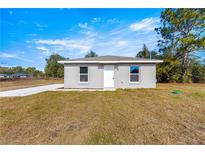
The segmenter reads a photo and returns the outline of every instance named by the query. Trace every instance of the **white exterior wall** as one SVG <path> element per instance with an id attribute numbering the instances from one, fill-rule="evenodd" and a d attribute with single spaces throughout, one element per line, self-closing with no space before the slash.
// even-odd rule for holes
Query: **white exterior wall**
<path id="1" fill-rule="evenodd" d="M 94 88 L 98 89 L 99 88 L 103 88 L 103 65 L 101 64 L 66 64 L 64 66 L 64 88 Z M 80 66 L 88 66 L 88 83 L 81 83 L 80 80 Z"/>
<path id="2" fill-rule="evenodd" d="M 115 66 L 114 69 L 114 88 L 155 88 L 156 86 L 156 64 L 112 64 Z M 104 68 L 103 64 L 65 64 L 64 67 L 64 87 L 67 88 L 104 88 Z M 136 65 L 140 66 L 139 83 L 130 83 L 129 80 L 129 70 L 131 65 Z M 80 83 L 79 67 L 81 66 L 88 66 L 88 83 Z"/>
<path id="3" fill-rule="evenodd" d="M 115 81 L 115 88 L 155 88 L 156 86 L 156 64 L 125 64 L 115 65 L 115 77 L 114 75 Z M 130 83 L 129 75 L 130 67 L 132 65 L 138 65 L 139 67 L 139 83 Z"/>

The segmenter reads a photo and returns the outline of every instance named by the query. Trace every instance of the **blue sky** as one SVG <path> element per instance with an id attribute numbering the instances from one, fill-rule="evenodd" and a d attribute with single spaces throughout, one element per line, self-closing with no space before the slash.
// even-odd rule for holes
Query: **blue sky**
<path id="1" fill-rule="evenodd" d="M 157 49 L 157 41 L 159 38 L 154 30 L 155 27 L 159 26 L 160 22 L 160 13 L 163 9 L 0 9 L 0 53 L 0 66 L 15 66 L 19 65 L 25 67 L 34 66 L 38 69 L 43 70 L 46 63 L 45 58 L 54 53 L 57 53 L 65 57 L 73 58 L 82 57 L 91 49 L 99 55 L 111 55 L 134 56 L 142 48 L 143 42 L 152 50 Z"/>

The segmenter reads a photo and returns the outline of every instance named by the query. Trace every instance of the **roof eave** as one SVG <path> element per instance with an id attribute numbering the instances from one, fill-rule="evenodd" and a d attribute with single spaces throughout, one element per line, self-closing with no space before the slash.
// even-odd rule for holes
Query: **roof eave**
<path id="1" fill-rule="evenodd" d="M 95 63 L 106 64 L 110 63 L 108 64 L 113 63 L 113 64 L 118 63 L 161 63 L 164 61 L 162 60 L 137 60 L 133 61 L 58 61 L 58 63 L 63 64 L 73 64 L 84 63 L 88 63 L 86 64 L 90 63 L 92 64 Z"/>

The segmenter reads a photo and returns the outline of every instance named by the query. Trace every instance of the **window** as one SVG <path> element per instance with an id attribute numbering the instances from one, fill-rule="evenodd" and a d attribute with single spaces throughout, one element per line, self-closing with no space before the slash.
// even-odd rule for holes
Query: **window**
<path id="1" fill-rule="evenodd" d="M 80 82 L 88 82 L 88 67 L 80 67 Z"/>
<path id="2" fill-rule="evenodd" d="M 130 82 L 139 82 L 139 66 L 133 65 L 134 66 L 130 66 Z"/>

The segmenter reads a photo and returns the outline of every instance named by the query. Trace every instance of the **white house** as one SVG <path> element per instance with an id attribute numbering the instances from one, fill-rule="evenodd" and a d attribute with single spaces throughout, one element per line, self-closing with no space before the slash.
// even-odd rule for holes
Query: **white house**
<path id="1" fill-rule="evenodd" d="M 74 59 L 67 60 L 63 61 L 59 61 L 59 63 L 64 64 L 64 88 L 84 88 L 105 89 L 128 88 L 156 88 L 156 64 L 164 61 L 160 60 L 152 59 L 134 58 L 132 57 L 110 56 L 100 56 L 98 57 L 94 57 Z"/>

